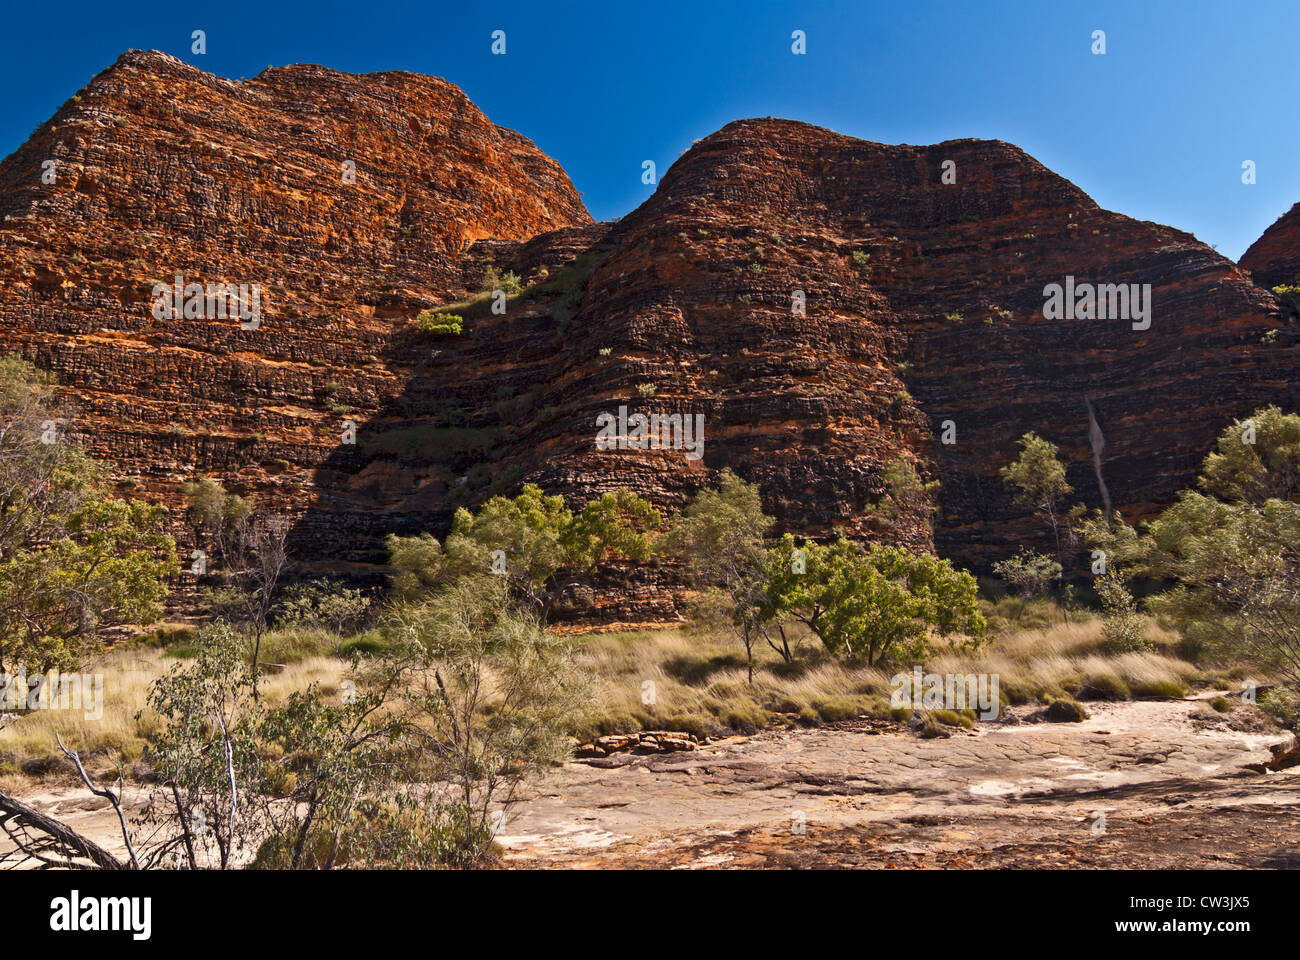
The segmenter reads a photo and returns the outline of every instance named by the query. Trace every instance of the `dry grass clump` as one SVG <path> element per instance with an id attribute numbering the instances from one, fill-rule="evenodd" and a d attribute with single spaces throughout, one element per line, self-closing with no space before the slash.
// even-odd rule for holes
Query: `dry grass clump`
<path id="1" fill-rule="evenodd" d="M 912 670 L 912 663 L 873 667 L 830 657 L 814 636 L 791 634 L 797 642 L 797 662 L 788 664 L 767 647 L 758 650 L 754 686 L 747 682 L 743 651 L 731 639 L 690 629 L 603 634 L 577 638 L 579 665 L 591 684 L 591 699 L 572 732 L 583 741 L 603 734 L 655 729 L 682 730 L 702 737 L 752 732 L 774 724 L 814 726 L 862 717 L 908 719 L 911 708 L 891 708 L 892 676 Z M 1150 651 L 1106 655 L 1099 620 L 1065 620 L 1056 608 L 1040 604 L 1020 613 L 1020 622 L 1036 625 L 1009 631 L 975 652 L 940 651 L 921 664 L 926 672 L 942 674 L 997 674 L 1003 704 L 1185 695 L 1192 685 L 1223 681 L 1227 674 L 1207 673 L 1178 657 L 1176 637 L 1149 621 L 1144 628 Z M 82 671 L 104 674 L 104 713 L 97 719 L 78 711 L 39 711 L 12 718 L 0 731 L 0 777 L 69 775 L 55 744 L 55 731 L 99 772 L 141 764 L 147 739 L 159 721 L 146 705 L 150 682 L 192 653 L 192 632 L 167 625 L 128 644 L 121 644 Z M 338 690 L 349 669 L 349 651 L 373 652 L 383 642 L 376 632 L 344 638 L 327 630 L 300 628 L 267 634 L 262 655 L 269 667 L 260 690 L 271 703 L 316 681 L 327 694 Z M 972 711 L 930 711 L 926 719 L 934 729 L 969 726 L 975 718 Z"/>
<path id="2" fill-rule="evenodd" d="M 88 770 L 103 773 L 121 766 L 129 769 L 141 761 L 148 738 L 157 728 L 160 718 L 146 706 L 151 683 L 183 660 L 185 649 L 134 643 L 119 646 L 81 668 L 81 674 L 103 674 L 102 702 L 98 717 L 84 709 L 49 709 L 8 716 L 0 730 L 0 778 L 9 779 L 20 773 L 30 776 L 68 776 L 68 765 L 57 749 L 56 732 L 69 749 L 78 751 Z M 315 682 L 327 693 L 337 691 L 350 665 L 339 656 L 309 655 L 264 673 L 259 692 L 271 704 Z"/>
<path id="3" fill-rule="evenodd" d="M 875 667 L 830 658 L 804 636 L 797 664 L 786 665 L 770 650 L 759 651 L 753 689 L 745 681 L 744 658 L 737 645 L 716 637 L 684 630 L 597 635 L 586 642 L 581 661 L 595 683 L 591 705 L 575 733 L 580 739 L 643 729 L 678 729 L 702 735 L 751 732 L 776 722 L 812 725 L 864 716 L 903 718 L 911 712 L 890 708 L 891 678 L 912 664 Z M 924 671 L 942 674 L 997 674 L 1003 703 L 1185 696 L 1192 685 L 1208 679 L 1199 669 L 1176 655 L 1177 638 L 1148 620 L 1144 629 L 1152 650 L 1111 656 L 1105 653 L 1100 620 L 1064 619 L 1053 606 L 1038 604 L 1020 618 L 1039 625 L 1011 631 L 976 652 L 942 652 L 925 660 Z M 972 717 L 959 712 L 937 719 L 950 726 L 968 726 Z"/>

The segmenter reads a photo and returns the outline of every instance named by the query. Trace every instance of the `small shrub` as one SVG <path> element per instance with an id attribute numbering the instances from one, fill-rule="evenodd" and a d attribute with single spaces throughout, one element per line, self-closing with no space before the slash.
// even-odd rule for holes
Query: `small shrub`
<path id="1" fill-rule="evenodd" d="M 1055 581 L 1060 580 L 1062 573 L 1062 565 L 1047 554 L 1027 550 L 1022 548 L 1015 556 L 995 563 L 993 567 L 993 572 L 1011 587 L 1017 590 L 1025 601 L 1044 595 Z"/>
<path id="2" fill-rule="evenodd" d="M 1144 621 L 1137 611 L 1136 602 L 1120 578 L 1113 573 L 1099 578 L 1096 582 L 1096 589 L 1105 610 L 1102 627 L 1103 639 L 1102 647 L 1107 653 L 1114 654 L 1145 651 L 1150 648 L 1143 635 Z"/>
<path id="3" fill-rule="evenodd" d="M 1155 697 L 1181 699 L 1187 695 L 1188 690 L 1187 686 L 1178 680 L 1170 679 L 1162 679 L 1147 681 L 1134 681 L 1132 685 L 1133 695 L 1137 697 Z"/>
<path id="4" fill-rule="evenodd" d="M 286 589 L 275 610 L 276 624 L 281 627 L 325 627 L 341 634 L 358 628 L 366 619 L 370 610 L 370 599 L 359 589 L 328 580 L 296 584 Z"/>
<path id="5" fill-rule="evenodd" d="M 768 719 L 767 714 L 755 704 L 740 702 L 727 704 L 718 718 L 727 727 L 742 734 L 751 735 L 762 729 L 767 725 Z"/>
<path id="6" fill-rule="evenodd" d="M 1281 726 L 1292 731 L 1300 731 L 1300 694 L 1287 686 L 1279 686 L 1261 693 L 1257 705 L 1274 719 Z"/>
<path id="7" fill-rule="evenodd" d="M 951 732 L 946 729 L 930 714 L 926 714 L 919 730 L 919 736 L 924 739 L 930 739 L 951 736 Z"/>
<path id="8" fill-rule="evenodd" d="M 178 645 L 188 645 L 193 643 L 197 636 L 196 628 L 182 624 L 169 624 L 165 623 L 142 635 L 138 638 L 138 642 L 147 646 L 162 647 L 172 647 Z"/>
<path id="9" fill-rule="evenodd" d="M 1087 699 L 1113 701 L 1128 700 L 1132 698 L 1132 692 L 1129 686 L 1120 678 L 1111 674 L 1102 674 L 1090 678 L 1087 682 L 1078 692 L 1079 699 Z"/>
<path id="10" fill-rule="evenodd" d="M 861 714 L 865 712 L 861 703 L 849 697 L 836 697 L 831 699 L 817 702 L 813 704 L 822 720 L 828 723 L 855 719 Z"/>
<path id="11" fill-rule="evenodd" d="M 441 313 L 428 310 L 421 312 L 416 319 L 416 325 L 419 331 L 427 335 L 437 336 L 452 335 L 460 336 L 463 332 L 464 317 L 453 314 Z"/>
<path id="12" fill-rule="evenodd" d="M 1072 699 L 1056 699 L 1048 706 L 1044 718 L 1050 722 L 1082 722 L 1089 719 L 1089 715 L 1082 705 Z"/>
<path id="13" fill-rule="evenodd" d="M 350 656 L 354 653 L 365 655 L 373 655 L 382 653 L 389 648 L 381 637 L 374 633 L 365 633 L 347 639 L 339 646 L 339 653 L 343 656 Z"/>
<path id="14" fill-rule="evenodd" d="M 656 725 L 669 730 L 686 732 L 700 739 L 715 736 L 723 732 L 716 724 L 701 716 L 690 714 L 676 714 L 667 718 L 665 722 Z"/>
<path id="15" fill-rule="evenodd" d="M 498 290 L 503 291 L 508 296 L 515 296 L 522 292 L 524 288 L 519 277 L 513 272 L 508 271 L 503 273 L 499 272 L 496 267 L 489 267 L 485 274 L 481 290 L 485 293 L 491 294 Z"/>

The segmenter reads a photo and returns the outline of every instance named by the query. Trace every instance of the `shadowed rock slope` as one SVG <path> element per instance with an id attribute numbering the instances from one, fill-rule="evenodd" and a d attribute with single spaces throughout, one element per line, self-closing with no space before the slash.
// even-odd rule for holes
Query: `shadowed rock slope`
<path id="1" fill-rule="evenodd" d="M 1300 202 L 1271 225 L 1265 232 L 1243 255 L 1240 264 L 1258 284 L 1268 289 L 1281 285 L 1295 285 L 1300 278 Z"/>
<path id="2" fill-rule="evenodd" d="M 1016 437 L 1033 428 L 1060 445 L 1081 499 L 1101 506 L 1088 437 L 1088 401 L 1105 436 L 1102 473 L 1115 505 L 1131 516 L 1146 514 L 1185 487 L 1222 424 L 1266 401 L 1295 405 L 1295 330 L 1283 324 L 1275 299 L 1252 284 L 1232 263 L 1183 232 L 1102 210 L 1083 193 L 1007 143 L 967 140 L 922 147 L 881 146 L 787 120 L 735 122 L 697 145 L 668 172 L 652 199 L 612 229 L 551 382 L 576 405 L 572 425 L 553 440 L 542 475 L 554 486 L 586 491 L 618 480 L 678 502 L 707 469 L 729 464 L 763 485 L 767 503 L 789 528 L 823 535 L 837 528 L 919 544 L 926 539 L 923 520 L 882 532 L 866 505 L 882 492 L 881 464 L 894 457 L 910 458 L 943 483 L 936 534 L 941 551 L 977 560 L 1033 537 L 1040 525 L 1012 507 L 996 470 L 1016 453 Z M 707 445 L 702 465 L 677 454 L 594 451 L 594 414 L 622 403 L 636 409 L 705 413 Z M 1080 283 L 1152 284 L 1151 328 L 1139 332 L 1130 320 L 1047 320 L 1043 288 L 1070 275 Z M 956 162 L 957 184 L 939 182 L 945 160 Z M 794 290 L 806 294 L 806 317 L 791 313 Z M 939 443 L 945 419 L 955 428 L 955 444 Z M 642 382 L 655 385 L 650 400 L 634 390 Z"/>

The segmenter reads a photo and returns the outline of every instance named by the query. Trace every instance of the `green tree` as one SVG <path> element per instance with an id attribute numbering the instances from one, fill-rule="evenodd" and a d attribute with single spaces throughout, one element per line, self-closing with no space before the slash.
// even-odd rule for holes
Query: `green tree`
<path id="1" fill-rule="evenodd" d="M 210 611 L 246 629 L 251 638 L 254 699 L 258 694 L 257 678 L 261 644 L 268 627 L 278 588 L 288 562 L 287 543 L 289 525 L 283 517 L 255 510 L 247 500 L 226 491 L 222 485 L 208 478 L 201 478 L 183 488 L 187 498 L 187 518 L 200 538 L 210 537 L 217 563 L 214 573 L 222 585 L 219 590 L 208 592 L 205 597 Z"/>
<path id="2" fill-rule="evenodd" d="M 560 496 L 546 496 L 537 485 L 527 484 L 515 498 L 491 497 L 476 513 L 460 507 L 454 516 L 451 531 L 442 545 L 432 535 L 387 538 L 396 594 L 410 600 L 429 594 L 460 578 L 491 572 L 500 574 L 517 596 L 544 618 L 568 582 L 558 575 L 586 576 L 599 565 L 621 559 L 639 561 L 648 558 L 661 515 L 650 503 L 627 491 L 609 492 L 590 502 L 575 516 Z"/>
<path id="3" fill-rule="evenodd" d="M 662 522 L 661 514 L 652 504 L 627 490 L 621 489 L 605 493 L 585 505 L 564 531 L 561 540 L 570 566 L 589 571 L 602 562 L 612 559 L 620 559 L 635 563 L 645 562 L 651 555 L 656 533 Z"/>
<path id="4" fill-rule="evenodd" d="M 232 529 L 252 513 L 252 504 L 244 498 L 228 493 L 218 481 L 206 476 L 200 476 L 196 480 L 185 483 L 181 488 L 187 504 L 185 514 L 186 520 L 194 533 L 196 543 L 202 548 L 214 550 L 221 541 L 230 537 Z"/>
<path id="5" fill-rule="evenodd" d="M 993 572 L 1019 593 L 1025 601 L 1044 595 L 1062 576 L 1062 566 L 1049 556 L 1038 552 L 1021 549 L 1015 556 L 993 564 Z"/>
<path id="6" fill-rule="evenodd" d="M 826 643 L 826 633 L 829 629 L 829 606 L 834 600 L 831 584 L 837 581 L 838 574 L 850 560 L 856 558 L 857 546 L 844 539 L 825 546 L 807 540 L 797 547 L 793 535 L 787 533 L 768 551 L 766 570 L 767 575 L 766 602 L 783 644 L 779 651 L 788 663 L 793 659 L 782 621 L 788 618 L 805 625 Z"/>
<path id="7" fill-rule="evenodd" d="M 390 583 L 394 597 L 401 600 L 412 601 L 431 594 L 447 581 L 448 575 L 448 559 L 439 540 L 430 533 L 423 533 L 405 538 L 391 533 L 384 541 L 389 554 Z"/>
<path id="8" fill-rule="evenodd" d="M 1023 435 L 1018 442 L 1022 450 L 1015 460 L 999 471 L 1005 484 L 1013 489 L 1013 502 L 1019 506 L 1031 508 L 1048 522 L 1053 535 L 1058 561 L 1062 556 L 1062 502 L 1073 490 L 1067 480 L 1064 466 L 1058 458 L 1056 446 L 1031 431 Z"/>
<path id="9" fill-rule="evenodd" d="M 395 708 L 401 670 L 375 671 L 382 681 L 364 688 L 353 683 L 351 696 L 326 695 L 317 684 L 291 694 L 262 717 L 256 728 L 257 745 L 264 759 L 254 801 L 259 805 L 267 836 L 260 843 L 255 867 L 329 870 L 367 849 L 368 825 L 359 813 L 398 787 L 412 731 L 410 718 Z"/>
<path id="10" fill-rule="evenodd" d="M 256 731 L 259 715 L 253 696 L 254 673 L 241 654 L 237 636 L 227 624 L 216 623 L 200 631 L 193 659 L 174 667 L 152 684 L 147 703 L 161 720 L 161 727 L 151 736 L 148 756 L 165 790 L 143 816 L 143 822 L 175 826 L 172 836 L 179 837 L 190 869 L 213 868 L 226 870 L 238 865 L 243 851 L 255 842 L 263 824 L 252 801 L 252 787 L 261 773 Z"/>
<path id="11" fill-rule="evenodd" d="M 977 643 L 985 637 L 987 624 L 979 610 L 977 581 L 969 572 L 955 570 L 948 561 L 894 547 L 874 545 L 863 547 L 843 539 L 828 546 L 805 543 L 806 572 L 782 574 L 771 583 L 774 606 L 810 626 L 830 652 L 864 659 L 872 665 L 891 659 L 925 656 L 933 637 L 965 636 L 967 643 Z"/>
<path id="12" fill-rule="evenodd" d="M 753 683 L 753 653 L 755 645 L 764 637 L 773 612 L 767 593 L 767 562 L 764 537 L 774 520 L 763 512 L 758 486 L 744 481 L 728 469 L 722 470 L 717 489 L 703 488 L 670 526 L 662 545 L 664 551 L 685 561 L 691 578 L 702 591 L 694 603 L 696 615 L 705 620 L 728 625 L 746 650 L 749 682 Z"/>
<path id="13" fill-rule="evenodd" d="M 1225 502 L 1194 492 L 1184 492 L 1178 501 L 1150 524 L 1143 539 L 1149 571 L 1175 584 L 1172 589 L 1147 601 L 1152 612 L 1172 620 L 1190 649 L 1246 660 L 1270 672 L 1280 672 L 1291 684 L 1300 684 L 1300 521 L 1300 504 L 1270 498 L 1261 505 L 1244 502 Z"/>
<path id="14" fill-rule="evenodd" d="M 912 517 L 923 518 L 928 525 L 935 510 L 934 497 L 940 486 L 938 481 L 924 482 L 912 461 L 904 458 L 897 458 L 886 462 L 883 473 L 886 486 L 885 494 L 872 505 L 873 513 L 890 528 L 896 528 L 905 520 Z"/>
<path id="15" fill-rule="evenodd" d="M 284 590 L 276 604 L 274 612 L 275 621 L 278 626 L 294 626 L 323 627 L 341 635 L 353 633 L 360 629 L 369 617 L 372 605 L 371 598 L 358 588 L 349 587 L 341 581 L 327 578 L 319 580 L 297 583 Z"/>
<path id="16" fill-rule="evenodd" d="M 515 608 L 508 587 L 498 576 L 461 577 L 426 601 L 395 605 L 388 629 L 394 645 L 408 664 L 405 695 L 412 711 L 411 736 L 434 781 L 450 784 L 454 794 L 454 834 L 460 838 L 454 864 L 472 865 L 488 858 L 493 836 L 517 798 L 518 788 L 526 776 L 543 772 L 569 757 L 568 729 L 587 698 L 585 682 L 575 668 L 570 641 L 547 630 L 538 616 Z"/>
<path id="17" fill-rule="evenodd" d="M 1235 421 L 1221 432 L 1214 450 L 1206 457 L 1198 484 L 1207 495 L 1226 501 L 1261 505 L 1270 499 L 1291 500 L 1300 489 L 1300 415 L 1284 414 L 1277 406 L 1268 406 L 1241 420 Z"/>
<path id="18" fill-rule="evenodd" d="M 1225 427 L 1204 463 L 1197 491 L 1186 491 L 1138 535 L 1121 528 L 1116 547 L 1135 557 L 1135 570 L 1173 586 L 1146 602 L 1151 611 L 1170 620 L 1182 636 L 1186 649 L 1242 660 L 1281 677 L 1293 686 L 1300 685 L 1300 505 L 1282 497 L 1294 495 L 1300 418 L 1269 407 Z"/>
<path id="19" fill-rule="evenodd" d="M 101 468 L 63 434 L 60 426 L 67 418 L 55 405 L 51 378 L 18 358 L 0 357 L 0 669 L 22 665 L 31 670 L 73 669 L 87 653 L 99 648 L 103 629 L 125 623 L 153 623 L 161 616 L 167 578 L 178 571 L 175 542 L 165 532 L 166 511 L 160 506 L 110 497 Z"/>
<path id="20" fill-rule="evenodd" d="M 1143 621 L 1137 609 L 1137 604 L 1124 580 L 1118 571 L 1113 570 L 1095 580 L 1095 587 L 1104 609 L 1102 624 L 1103 648 L 1107 653 L 1118 654 L 1143 651 L 1149 648 L 1143 634 Z"/>

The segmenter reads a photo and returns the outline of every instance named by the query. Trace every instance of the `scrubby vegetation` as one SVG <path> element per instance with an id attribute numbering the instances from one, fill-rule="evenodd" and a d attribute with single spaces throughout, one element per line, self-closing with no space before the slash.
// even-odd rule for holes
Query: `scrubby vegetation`
<path id="1" fill-rule="evenodd" d="M 514 272 L 508 271 L 503 272 L 494 266 L 490 266 L 486 272 L 481 287 L 482 292 L 490 295 L 499 290 L 503 291 L 507 296 L 515 296 L 521 293 L 525 289 L 518 276 Z"/>
<path id="2" fill-rule="evenodd" d="M 416 327 L 421 333 L 431 336 L 458 336 L 463 333 L 464 319 L 461 315 L 425 310 L 418 314 L 416 320 Z"/>
<path id="3" fill-rule="evenodd" d="M 20 359 L 0 356 L 0 673 L 75 669 L 78 663 L 101 648 L 105 629 L 122 624 L 155 622 L 161 615 L 167 579 L 178 567 L 174 540 L 165 533 L 164 510 L 147 503 L 116 498 L 109 493 L 104 471 L 62 432 L 69 418 L 56 407 L 51 379 Z"/>

